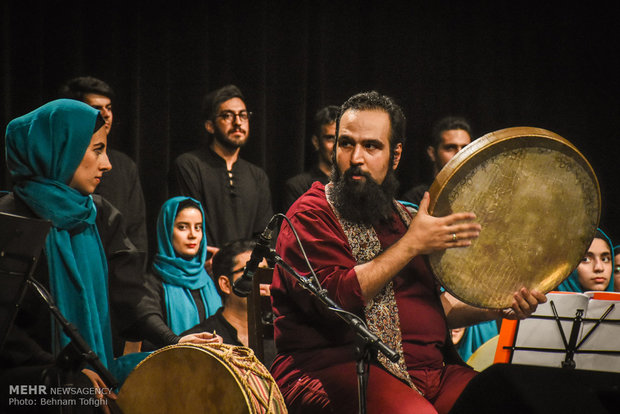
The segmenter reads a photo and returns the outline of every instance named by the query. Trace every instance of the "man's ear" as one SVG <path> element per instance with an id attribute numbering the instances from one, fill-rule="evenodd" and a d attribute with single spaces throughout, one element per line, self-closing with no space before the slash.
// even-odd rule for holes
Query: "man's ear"
<path id="1" fill-rule="evenodd" d="M 214 134 L 214 126 L 213 121 L 209 120 L 207 120 L 206 122 L 205 120 L 204 126 L 206 130 L 209 134 Z"/>
<path id="2" fill-rule="evenodd" d="M 232 286 L 227 276 L 221 275 L 218 279 L 218 283 L 221 291 L 226 294 L 228 295 L 232 294 Z"/>
<path id="3" fill-rule="evenodd" d="M 427 149 L 427 154 L 430 160 L 434 163 L 436 162 L 436 155 L 435 148 L 432 146 L 428 146 Z"/>
<path id="4" fill-rule="evenodd" d="M 393 169 L 395 170 L 397 167 L 400 161 L 402 153 L 402 143 L 397 143 L 393 150 Z"/>
<path id="5" fill-rule="evenodd" d="M 311 139 L 311 141 L 313 145 L 315 151 L 318 151 L 319 149 L 319 138 L 315 135 L 313 135 Z"/>

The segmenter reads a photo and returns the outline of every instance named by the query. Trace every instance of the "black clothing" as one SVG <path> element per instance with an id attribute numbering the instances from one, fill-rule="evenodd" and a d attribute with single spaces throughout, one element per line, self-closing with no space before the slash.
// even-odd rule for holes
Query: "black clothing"
<path id="1" fill-rule="evenodd" d="M 122 230 L 122 216 L 115 207 L 98 195 L 92 195 L 97 211 L 96 224 L 108 262 L 108 285 L 110 316 L 116 357 L 121 353 L 124 339 L 130 336 L 129 329 L 135 321 L 135 310 L 143 294 L 142 269 L 145 254 L 137 250 Z M 0 354 L 0 370 L 6 370 L 19 367 L 43 365 L 53 363 L 51 314 L 43 301 L 33 289 L 29 288 L 26 292 L 17 315 L 14 325 Z M 12 193 L 0 198 L 0 211 L 27 217 L 37 217 L 28 206 Z M 47 259 L 44 252 L 40 258 L 33 277 L 49 290 L 49 276 Z"/>
<path id="2" fill-rule="evenodd" d="M 236 329 L 224 318 L 223 313 L 224 307 L 220 307 L 215 314 L 194 327 L 182 333 L 181 336 L 198 333 L 205 332 L 213 333 L 214 331 L 223 338 L 223 343 L 238 346 L 243 346 L 243 345 L 238 338 Z"/>
<path id="3" fill-rule="evenodd" d="M 261 168 L 240 158 L 234 164 L 231 171 L 227 170 L 226 161 L 208 147 L 181 154 L 174 162 L 170 196 L 185 195 L 196 199 L 201 202 L 205 215 L 204 227 L 208 245 L 219 246 L 233 240 L 253 238 L 264 230 L 272 216 L 271 194 L 267 175 Z"/>
<path id="4" fill-rule="evenodd" d="M 137 309 L 138 316 L 138 320 L 133 327 L 132 331 L 137 340 L 143 340 L 141 351 L 151 351 L 165 346 L 177 344 L 182 336 L 187 334 L 176 335 L 169 327 L 166 322 L 168 320 L 167 315 L 164 289 L 162 279 L 150 272 L 145 275 L 144 282 L 144 295 Z M 200 322 L 205 322 L 206 310 L 200 294 L 200 290 L 192 290 L 191 293 L 197 309 Z"/>
<path id="5" fill-rule="evenodd" d="M 104 174 L 100 184 L 96 188 L 95 193 L 102 196 L 121 212 L 123 216 L 124 230 L 126 234 L 139 251 L 148 252 L 148 240 L 146 222 L 145 202 L 137 167 L 133 160 L 125 154 L 119 151 L 112 149 L 108 149 L 107 154 L 112 165 L 112 169 Z"/>
<path id="6" fill-rule="evenodd" d="M 421 184 L 410 189 L 402 195 L 401 200 L 410 202 L 419 206 L 420 203 L 423 197 L 425 192 L 429 190 L 430 184 Z"/>
<path id="7" fill-rule="evenodd" d="M 316 164 L 314 167 L 307 171 L 297 175 L 287 180 L 285 184 L 283 200 L 284 200 L 284 207 L 283 211 L 287 211 L 293 203 L 311 187 L 313 182 L 318 181 L 325 185 L 329 182 L 330 177 L 323 172 Z"/>

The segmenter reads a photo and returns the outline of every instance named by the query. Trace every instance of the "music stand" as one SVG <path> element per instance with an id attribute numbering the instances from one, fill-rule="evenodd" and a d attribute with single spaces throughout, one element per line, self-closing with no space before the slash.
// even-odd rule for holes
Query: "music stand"
<path id="1" fill-rule="evenodd" d="M 47 235 L 51 226 L 51 221 L 36 219 L 30 219 L 7 213 L 0 213 L 0 267 L 0 351 L 1 351 L 15 320 L 20 305 L 27 290 L 28 280 L 32 278 L 34 272 Z"/>
<path id="2" fill-rule="evenodd" d="M 615 372 L 620 372 L 620 348 L 616 341 L 619 324 L 618 314 L 613 312 L 616 304 L 605 301 L 589 304 L 586 296 L 582 294 L 558 294 L 550 293 L 548 303 L 540 305 L 538 310 L 528 319 L 517 323 L 513 346 L 505 347 L 511 351 L 510 363 L 558 367 L 566 369 L 582 369 Z M 575 306 L 577 300 L 583 302 Z"/>
<path id="3" fill-rule="evenodd" d="M 69 344 L 61 351 L 56 360 L 56 364 L 64 373 L 70 385 L 73 375 L 89 363 L 109 387 L 116 388 L 118 382 L 114 377 L 103 365 L 96 354 L 88 345 L 79 333 L 76 327 L 67 320 L 61 313 L 47 289 L 32 277 L 52 223 L 46 220 L 28 218 L 6 213 L 0 213 L 0 228 L 4 230 L 0 234 L 0 332 L 0 351 L 14 323 L 17 312 L 25 294 L 28 285 L 32 286 L 45 302 L 56 321 L 70 340 Z"/>

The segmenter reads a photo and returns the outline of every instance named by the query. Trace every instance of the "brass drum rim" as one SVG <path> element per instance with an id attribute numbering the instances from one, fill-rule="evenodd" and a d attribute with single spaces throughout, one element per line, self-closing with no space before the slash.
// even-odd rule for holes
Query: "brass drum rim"
<path id="1" fill-rule="evenodd" d="M 507 143 L 506 141 L 519 139 L 534 140 L 538 139 L 545 140 L 553 146 L 560 146 L 567 151 L 562 154 L 572 153 L 578 163 L 584 170 L 586 175 L 592 182 L 595 188 L 596 206 L 596 226 L 590 230 L 593 238 L 600 219 L 601 211 L 601 195 L 598 180 L 590 163 L 576 147 L 566 139 L 555 133 L 541 128 L 527 127 L 514 127 L 500 130 L 487 134 L 474 141 L 454 156 L 437 175 L 429 190 L 430 195 L 429 212 L 432 216 L 437 208 L 437 203 L 441 198 L 451 180 L 468 161 L 475 157 L 485 160 L 492 157 L 495 146 L 502 144 L 513 145 L 513 142 Z M 495 309 L 503 308 L 508 306 L 493 306 L 455 293 L 454 289 L 446 281 L 433 265 L 432 261 L 428 260 L 429 266 L 435 276 L 446 290 L 461 300 L 474 306 Z M 580 258 L 575 258 L 574 268 L 578 265 Z M 582 253 L 584 255 L 587 250 L 587 245 Z M 547 293 L 550 289 L 541 293 Z M 520 140 L 519 145 L 524 141 Z"/>

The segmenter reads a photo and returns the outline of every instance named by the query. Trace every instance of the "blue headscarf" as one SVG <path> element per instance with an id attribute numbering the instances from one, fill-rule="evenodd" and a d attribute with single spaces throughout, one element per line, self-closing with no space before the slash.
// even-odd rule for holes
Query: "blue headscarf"
<path id="1" fill-rule="evenodd" d="M 15 185 L 14 192 L 22 200 L 40 217 L 52 221 L 52 227 L 45 243 L 45 251 L 48 263 L 51 292 L 61 313 L 73 323 L 104 365 L 110 369 L 113 362 L 113 356 L 108 301 L 107 263 L 101 241 L 95 224 L 96 208 L 91 197 L 83 194 L 68 185 L 90 144 L 99 112 L 84 103 L 75 100 L 61 99 L 46 104 L 32 112 L 9 122 L 6 133 L 6 149 L 8 166 Z M 60 343 L 54 343 L 55 353 L 69 342 L 68 337 L 61 333 Z"/>
<path id="2" fill-rule="evenodd" d="M 579 281 L 577 269 L 574 269 L 571 273 L 555 290 L 559 291 L 572 292 L 585 292 Z M 609 245 L 611 254 L 612 273 L 611 274 L 610 281 L 605 291 L 614 291 L 614 276 L 613 272 L 615 260 L 614 257 L 614 248 L 612 243 L 609 237 L 602 230 L 597 228 L 595 238 L 599 238 L 605 241 Z"/>
<path id="3" fill-rule="evenodd" d="M 221 299 L 211 278 L 206 271 L 204 267 L 207 255 L 207 245 L 206 236 L 203 232 L 198 253 L 189 260 L 177 255 L 172 245 L 174 222 L 178 213 L 179 204 L 189 199 L 199 208 L 204 221 L 204 214 L 201 204 L 197 201 L 188 197 L 174 197 L 164 203 L 159 214 L 157 224 L 157 231 L 158 251 L 153 262 L 153 269 L 163 280 L 168 326 L 177 335 L 199 324 L 198 311 L 190 291 L 199 289 L 207 317 L 213 315 L 222 305 Z"/>

